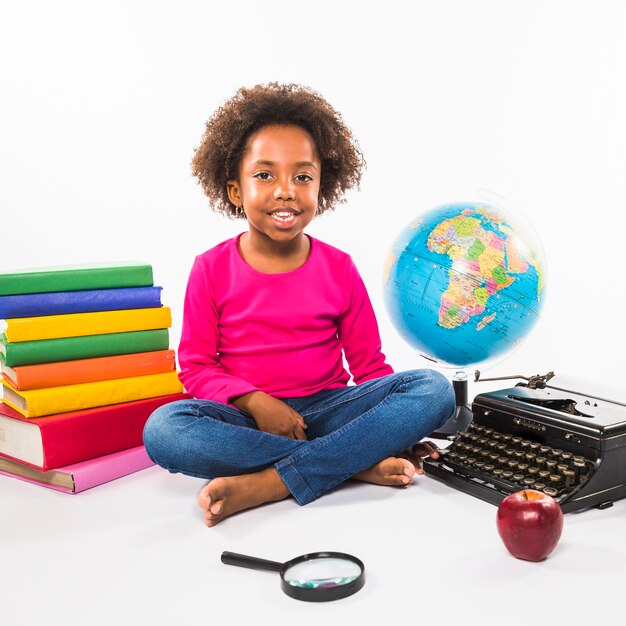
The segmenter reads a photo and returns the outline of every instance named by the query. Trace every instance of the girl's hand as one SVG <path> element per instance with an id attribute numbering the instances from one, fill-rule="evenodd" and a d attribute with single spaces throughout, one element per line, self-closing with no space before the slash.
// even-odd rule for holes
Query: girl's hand
<path id="1" fill-rule="evenodd" d="M 249 413 L 254 419 L 260 431 L 287 437 L 292 439 L 307 440 L 306 435 L 304 431 L 307 427 L 303 417 L 297 412 L 280 400 L 260 391 L 255 391 L 231 400 L 236 407 Z"/>

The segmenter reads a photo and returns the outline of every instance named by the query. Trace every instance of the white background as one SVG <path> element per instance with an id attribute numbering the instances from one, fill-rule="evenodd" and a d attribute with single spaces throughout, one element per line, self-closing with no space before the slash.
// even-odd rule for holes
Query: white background
<path id="1" fill-rule="evenodd" d="M 173 308 L 172 345 L 178 345 L 185 283 L 194 256 L 245 228 L 245 224 L 213 214 L 189 169 L 207 117 L 239 88 L 273 80 L 301 83 L 315 88 L 340 111 L 360 143 L 369 164 L 360 191 L 350 193 L 346 204 L 313 222 L 308 232 L 351 253 L 368 286 L 379 319 L 384 350 L 396 370 L 427 364 L 396 332 L 386 317 L 380 287 L 385 254 L 400 229 L 419 213 L 444 202 L 480 197 L 482 190 L 499 197 L 529 220 L 541 238 L 548 262 L 546 301 L 542 319 L 522 346 L 496 369 L 499 373 L 531 374 L 550 370 L 621 388 L 626 337 L 621 330 L 626 301 L 623 260 L 626 232 L 626 89 L 624 79 L 626 8 L 621 2 L 542 1 L 328 2 L 324 0 L 305 5 L 288 2 L 4 2 L 0 46 L 3 61 L 0 106 L 0 205 L 3 235 L 0 270 L 86 261 L 137 260 L 153 264 L 156 284 L 164 286 L 163 301 Z"/>
<path id="2" fill-rule="evenodd" d="M 207 117 L 239 88 L 273 80 L 310 85 L 335 105 L 360 142 L 369 165 L 360 190 L 350 193 L 346 204 L 312 223 L 309 233 L 351 253 L 364 277 L 379 319 L 384 351 L 397 371 L 428 365 L 397 333 L 386 317 L 380 287 L 385 254 L 398 232 L 421 211 L 446 202 L 475 198 L 485 192 L 498 196 L 530 221 L 542 240 L 548 263 L 546 305 L 540 322 L 516 352 L 484 375 L 533 374 L 553 370 L 565 380 L 625 399 L 622 372 L 626 342 L 622 321 L 625 314 L 626 168 L 626 4 L 618 1 L 476 1 L 296 2 L 24 1 L 0 3 L 0 203 L 1 223 L 0 270 L 91 261 L 136 260 L 153 264 L 156 284 L 164 286 L 163 301 L 173 309 L 172 347 L 178 345 L 185 283 L 194 256 L 244 229 L 244 225 L 213 214 L 189 170 Z M 244 514 L 209 532 L 192 516 L 193 496 L 185 478 L 155 474 L 151 498 L 171 497 L 162 507 L 185 519 L 201 542 L 220 537 L 213 550 L 234 548 L 252 537 L 263 546 L 262 532 L 291 538 L 275 558 L 289 558 L 306 549 L 330 547 L 295 542 L 290 525 L 268 528 L 271 514 L 288 508 L 300 529 L 320 522 L 323 537 L 339 525 L 322 517 L 325 512 L 349 521 L 345 500 L 330 497 L 315 504 L 321 521 L 286 503 Z M 380 572 L 371 579 L 368 615 L 392 616 L 370 608 L 408 600 L 424 561 L 414 553 L 415 565 L 407 566 L 404 553 L 413 518 L 393 519 L 393 533 L 385 525 L 393 504 L 374 499 L 370 512 L 358 496 L 360 534 L 343 537 L 359 555 L 372 546 L 367 520 L 375 520 L 380 533 L 394 544 L 376 554 Z M 570 592 L 581 593 L 591 577 L 605 571 L 595 597 L 624 575 L 624 560 L 596 512 L 575 518 L 569 527 L 579 530 L 559 564 L 556 556 L 544 565 L 540 584 L 554 584 L 553 576 L 571 573 Z M 530 581 L 527 568 L 506 587 L 501 576 L 518 566 L 500 552 L 492 522 L 495 509 L 456 492 L 445 505 L 454 516 L 454 501 L 466 506 L 468 523 L 481 528 L 478 543 L 451 544 L 458 571 L 478 588 L 493 586 L 510 598 Z M 60 561 L 70 546 L 65 496 L 10 481 L 4 538 L 19 531 L 34 506 L 57 507 L 58 547 L 32 550 L 21 579 L 38 568 L 36 554 Z M 114 552 L 98 553 L 106 523 L 88 520 L 98 532 L 85 535 L 78 551 L 115 567 Z M 182 532 L 172 517 L 163 523 L 153 519 L 141 545 L 147 555 L 168 531 Z M 73 507 L 87 515 L 77 504 L 110 492 L 107 486 L 71 500 Z M 80 577 L 81 561 L 68 563 L 59 575 Z M 399 570 L 380 574 L 389 554 L 400 560 Z M 198 547 L 193 540 L 182 553 L 188 566 Z M 175 558 L 180 546 L 164 541 L 164 555 Z M 395 579 L 402 595 L 384 595 L 384 589 Z M 439 595 L 429 585 L 413 604 Z M 121 516 L 117 536 L 135 527 Z M 429 487 L 433 499 L 449 491 L 440 485 Z M 472 569 L 485 549 L 489 566 Z M 586 579 L 575 564 L 591 563 Z M 184 505 L 176 486 L 187 484 Z M 151 619 L 168 614 L 162 603 Z M 232 586 L 244 575 L 228 572 Z M 174 575 L 174 565 L 165 563 L 162 572 Z M 253 594 L 258 575 L 247 576 Z M 137 476 L 128 484 L 143 493 Z M 266 593 L 281 596 L 277 582 Z M 442 529 L 443 519 L 434 517 L 430 524 Z M 432 536 L 433 528 L 425 526 L 419 536 Z M 31 522 L 26 528 L 38 533 L 42 526 Z M 126 614 L 139 609 L 129 599 Z M 439 563 L 438 577 L 450 573 Z M 448 545 L 442 536 L 433 548 Z M 261 556 L 272 557 L 269 543 Z M 135 582 L 147 573 L 138 568 Z M 584 615 L 570 615 L 572 625 Z"/>

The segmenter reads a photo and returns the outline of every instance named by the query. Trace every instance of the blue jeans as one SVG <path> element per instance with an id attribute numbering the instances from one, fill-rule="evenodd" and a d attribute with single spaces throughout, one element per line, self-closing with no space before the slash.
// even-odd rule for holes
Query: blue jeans
<path id="1" fill-rule="evenodd" d="M 300 505 L 307 504 L 335 486 L 386 457 L 399 454 L 447 421 L 455 409 L 454 393 L 447 379 L 435 370 L 424 369 L 392 374 L 354 386 L 320 392 L 311 396 L 280 399 L 303 416 L 308 428 L 306 442 L 260 431 L 250 415 L 226 404 L 204 400 L 184 400 L 165 405 L 156 410 L 146 423 L 143 435 L 148 454 L 153 461 L 169 471 L 207 479 L 252 473 L 274 466 L 287 488 Z"/>

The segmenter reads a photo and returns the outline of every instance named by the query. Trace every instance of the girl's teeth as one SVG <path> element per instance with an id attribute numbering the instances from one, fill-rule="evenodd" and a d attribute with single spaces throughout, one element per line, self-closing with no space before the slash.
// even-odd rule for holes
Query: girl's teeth
<path id="1" fill-rule="evenodd" d="M 295 217 L 295 215 L 291 213 L 275 213 L 271 215 L 275 219 L 282 222 L 292 221 Z"/>

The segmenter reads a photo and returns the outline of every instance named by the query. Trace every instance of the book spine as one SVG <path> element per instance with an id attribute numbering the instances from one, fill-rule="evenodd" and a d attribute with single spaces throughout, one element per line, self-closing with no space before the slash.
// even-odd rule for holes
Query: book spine
<path id="1" fill-rule="evenodd" d="M 151 265 L 133 265 L 129 266 L 88 267 L 71 269 L 45 270 L 29 272 L 21 272 L 9 273 L 0 275 L 0 295 L 10 295 L 98 289 L 153 286 L 153 274 Z"/>
<path id="2" fill-rule="evenodd" d="M 20 469 L 14 465 L 13 471 L 5 470 L 0 470 L 0 474 L 12 478 L 65 493 L 75 494 L 150 467 L 156 465 L 148 456 L 143 445 L 130 449 L 60 468 L 52 472 L 69 476 L 73 485 L 71 488 L 60 486 L 33 476 L 27 477 L 19 473 Z M 46 476 L 42 471 L 40 477 Z"/>
<path id="3" fill-rule="evenodd" d="M 12 343 L 5 340 L 0 339 L 0 353 L 5 364 L 10 367 L 43 363 L 48 363 L 88 358 L 169 349 L 169 334 L 168 329 L 160 329 L 132 332 L 127 332 L 43 340 Z"/>
<path id="4" fill-rule="evenodd" d="M 132 377 L 114 380 L 109 380 L 26 391 L 18 392 L 8 387 L 3 383 L 5 391 L 4 401 L 26 417 L 39 417 L 53 414 L 127 402 L 160 396 L 180 393 L 184 390 L 176 372 L 169 373 Z M 7 391 L 23 398 L 26 402 L 26 411 L 12 401 Z"/>
<path id="5" fill-rule="evenodd" d="M 172 322 L 171 311 L 169 307 L 161 307 L 130 310 L 117 310 L 111 311 L 11 319 L 6 320 L 5 336 L 8 342 L 12 343 L 82 336 L 161 329 L 170 327 Z"/>
<path id="6" fill-rule="evenodd" d="M 132 288 L 91 290 L 12 295 L 0 296 L 0 318 L 5 319 L 57 315 L 103 311 L 160 307 L 162 287 L 153 286 Z"/>
<path id="7" fill-rule="evenodd" d="M 26 390 L 123 378 L 174 371 L 176 366 L 175 350 L 161 350 L 155 351 L 69 361 L 64 361 L 11 368 L 2 364 L 2 372 L 5 378 L 16 389 L 21 391 Z"/>
<path id="8" fill-rule="evenodd" d="M 126 450 L 71 466 L 67 466 L 63 470 L 71 472 L 74 482 L 74 493 L 78 493 L 139 471 L 155 465 L 149 457 L 143 445 L 132 449 Z"/>
<path id="9" fill-rule="evenodd" d="M 43 471 L 51 470 L 141 445 L 144 426 L 151 414 L 161 406 L 190 398 L 189 394 L 181 393 L 141 400 L 36 418 L 25 418 L 4 403 L 0 403 L 0 456 L 9 458 Z M 29 452 L 25 442 L 32 438 L 27 434 L 32 429 L 37 429 L 41 462 L 36 462 L 37 455 Z"/>

